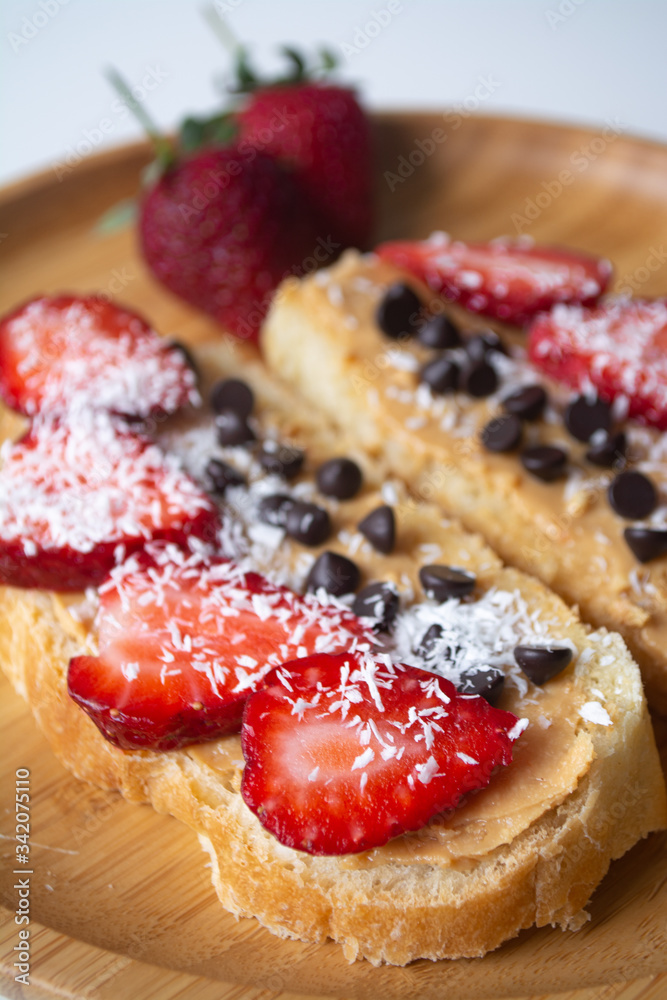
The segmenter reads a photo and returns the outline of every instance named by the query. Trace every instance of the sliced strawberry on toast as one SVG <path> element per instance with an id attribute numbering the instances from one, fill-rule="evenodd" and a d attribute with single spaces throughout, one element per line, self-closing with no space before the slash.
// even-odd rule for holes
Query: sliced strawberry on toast
<path id="1" fill-rule="evenodd" d="M 100 297 L 63 295 L 54 298 L 44 297 L 30 301 L 0 321 L 0 396 L 9 407 L 29 416 L 48 411 L 55 413 L 88 407 L 141 418 L 154 414 L 172 413 L 188 402 L 197 402 L 196 376 L 179 347 L 162 338 L 139 316 Z"/>
<path id="2" fill-rule="evenodd" d="M 375 250 L 381 258 L 416 275 L 449 302 L 456 302 L 468 310 L 509 323 L 522 325 L 539 312 L 547 310 L 557 303 L 593 304 L 608 286 L 612 271 L 610 263 L 606 260 L 568 249 L 534 246 L 521 241 L 497 240 L 487 243 L 467 243 L 451 240 L 447 234 L 437 233 L 425 241 L 399 241 L 382 244 Z"/>
<path id="3" fill-rule="evenodd" d="M 589 309 L 559 306 L 550 313 L 536 318 L 529 330 L 529 356 L 534 365 L 551 377 L 579 391 L 596 390 L 598 395 L 608 403 L 622 396 L 627 400 L 628 416 L 663 430 L 667 429 L 667 299 L 644 300 L 638 299 L 611 298 L 596 307 Z"/>
<path id="4" fill-rule="evenodd" d="M 246 763 L 242 783 L 242 797 L 264 826 L 284 845 L 313 854 L 333 855 L 358 852 L 379 846 L 401 833 L 420 828 L 439 812 L 456 807 L 467 792 L 487 786 L 495 767 L 512 762 L 512 744 L 526 725 L 511 713 L 492 708 L 482 697 L 460 696 L 449 681 L 415 667 L 389 665 L 385 657 L 346 653 L 314 656 L 278 666 L 246 704 L 241 742 Z"/>
<path id="5" fill-rule="evenodd" d="M 184 473 L 174 458 L 166 455 L 148 439 L 117 427 L 107 414 L 84 411 L 70 422 L 39 419 L 18 443 L 6 442 L 2 448 L 3 467 L 0 471 L 0 583 L 22 587 L 35 587 L 67 592 L 98 584 L 120 557 L 156 538 L 186 544 L 190 536 L 214 541 L 219 525 L 219 513 L 212 500 Z"/>
<path id="6" fill-rule="evenodd" d="M 152 546 L 115 569 L 100 589 L 100 607 L 98 615 L 99 656 L 79 656 L 71 659 L 68 675 L 69 694 L 90 716 L 108 740 L 121 748 L 173 749 L 192 742 L 214 738 L 240 729 L 244 702 L 267 672 L 284 660 L 322 650 L 369 647 L 372 636 L 351 612 L 332 606 L 323 606 L 314 598 L 300 596 L 226 560 L 186 554 L 174 546 Z"/>

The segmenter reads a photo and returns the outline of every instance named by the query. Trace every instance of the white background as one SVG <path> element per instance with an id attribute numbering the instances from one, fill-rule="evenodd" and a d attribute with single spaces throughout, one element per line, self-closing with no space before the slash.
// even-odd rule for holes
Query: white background
<path id="1" fill-rule="evenodd" d="M 440 107 L 471 99 L 481 78 L 494 80 L 493 93 L 479 107 L 485 113 L 510 113 L 597 125 L 609 117 L 622 120 L 625 130 L 667 141 L 667 0 L 392 0 L 395 12 L 380 30 L 373 18 L 374 11 L 386 22 L 389 0 L 216 0 L 237 37 L 252 44 L 267 66 L 275 66 L 274 45 L 286 41 L 307 45 L 326 41 L 341 57 L 341 77 L 358 85 L 369 107 Z M 202 112 L 216 107 L 214 80 L 227 70 L 230 58 L 200 15 L 204 0 L 2 0 L 0 7 L 0 184 L 41 167 L 54 168 L 73 150 L 120 143 L 140 135 L 138 126 L 114 109 L 114 96 L 102 73 L 112 63 L 136 86 L 146 82 L 146 104 L 162 127 L 170 128 L 185 111 Z M 106 133 L 98 126 L 106 119 Z"/>

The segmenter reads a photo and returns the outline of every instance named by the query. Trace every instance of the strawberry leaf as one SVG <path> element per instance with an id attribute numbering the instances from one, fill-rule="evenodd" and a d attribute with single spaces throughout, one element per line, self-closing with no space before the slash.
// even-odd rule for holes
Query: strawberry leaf
<path id="1" fill-rule="evenodd" d="M 234 117 L 231 113 L 221 113 L 208 118 L 197 118 L 189 115 L 183 122 L 179 131 L 179 145 L 181 150 L 186 153 L 191 153 L 205 146 L 214 145 L 227 145 L 233 141 L 237 131 L 237 127 Z"/>

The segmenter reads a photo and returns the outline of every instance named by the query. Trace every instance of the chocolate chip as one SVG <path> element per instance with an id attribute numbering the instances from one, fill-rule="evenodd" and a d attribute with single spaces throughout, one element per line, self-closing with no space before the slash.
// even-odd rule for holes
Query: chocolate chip
<path id="1" fill-rule="evenodd" d="M 435 358 L 424 365 L 419 374 L 420 382 L 427 384 L 434 393 L 442 394 L 455 391 L 458 385 L 460 372 L 459 364 L 444 355 Z"/>
<path id="2" fill-rule="evenodd" d="M 434 622 L 423 635 L 415 649 L 416 654 L 427 657 L 432 655 L 439 639 L 443 633 L 442 626 Z"/>
<path id="3" fill-rule="evenodd" d="M 546 482 L 552 482 L 562 477 L 565 473 L 567 462 L 567 454 L 563 449 L 552 446 L 535 446 L 524 449 L 520 457 L 524 468 L 533 475 Z"/>
<path id="4" fill-rule="evenodd" d="M 547 393 L 541 385 L 533 384 L 519 389 L 507 396 L 501 403 L 507 412 L 527 421 L 533 421 L 540 418 L 545 408 L 547 401 Z"/>
<path id="5" fill-rule="evenodd" d="M 248 424 L 246 418 L 232 410 L 223 410 L 216 418 L 217 437 L 220 444 L 224 446 L 236 446 L 250 443 L 256 441 L 256 436 Z"/>
<path id="6" fill-rule="evenodd" d="M 252 389 L 243 380 L 231 378 L 216 382 L 210 393 L 210 405 L 215 413 L 221 413 L 226 410 L 232 410 L 243 418 L 247 418 L 253 410 L 254 404 L 254 395 Z"/>
<path id="7" fill-rule="evenodd" d="M 443 628 L 439 624 L 433 623 L 422 636 L 414 650 L 415 654 L 430 660 L 434 659 L 434 654 L 438 653 L 438 661 L 445 662 L 450 662 L 460 651 L 461 647 L 457 646 L 453 648 L 438 644 L 443 634 Z"/>
<path id="8" fill-rule="evenodd" d="M 495 392 L 498 386 L 498 376 L 494 368 L 487 361 L 471 361 L 461 371 L 459 379 L 459 388 L 475 398 L 484 398 Z"/>
<path id="9" fill-rule="evenodd" d="M 654 529 L 642 527 L 631 527 L 624 530 L 624 539 L 637 559 L 642 563 L 646 563 L 667 553 L 667 529 Z"/>
<path id="10" fill-rule="evenodd" d="M 608 403 L 600 399 L 592 399 L 584 395 L 580 395 L 569 404 L 565 412 L 564 420 L 569 433 L 579 441 L 588 442 L 595 432 L 601 430 L 608 431 L 611 425 L 611 409 Z"/>
<path id="11" fill-rule="evenodd" d="M 419 330 L 417 339 L 423 346 L 436 349 L 446 349 L 458 347 L 461 343 L 460 333 L 457 327 L 450 318 L 443 314 L 439 314 L 429 319 Z"/>
<path id="12" fill-rule="evenodd" d="M 358 528 L 376 550 L 386 555 L 392 552 L 395 544 L 395 519 L 393 509 L 387 505 L 382 505 L 371 512 L 358 524 Z"/>
<path id="13" fill-rule="evenodd" d="M 183 357 L 186 363 L 195 374 L 198 381 L 200 377 L 200 372 L 198 364 L 192 352 L 189 347 L 180 341 L 176 340 L 170 340 L 167 345 L 171 350 L 179 352 Z"/>
<path id="14" fill-rule="evenodd" d="M 377 308 L 376 315 L 377 324 L 385 335 L 393 339 L 398 339 L 404 337 L 412 337 L 417 331 L 417 325 L 422 304 L 419 298 L 409 286 L 403 283 L 395 283 L 388 288 Z"/>
<path id="15" fill-rule="evenodd" d="M 476 575 L 449 566 L 431 564 L 420 568 L 419 573 L 420 582 L 427 596 L 442 602 L 450 598 L 458 598 L 466 596 L 472 592 L 476 583 Z"/>
<path id="16" fill-rule="evenodd" d="M 294 478 L 301 471 L 305 458 L 305 452 L 295 447 L 286 445 L 275 445 L 266 443 L 259 457 L 262 468 L 268 473 L 278 475 L 288 480 Z"/>
<path id="17" fill-rule="evenodd" d="M 342 499 L 349 499 L 356 495 L 361 487 L 362 481 L 362 472 L 358 465 L 353 461 L 347 458 L 342 457 L 332 459 L 321 465 L 317 471 L 316 478 L 318 488 L 324 495 Z"/>
<path id="18" fill-rule="evenodd" d="M 610 468 L 624 460 L 627 445 L 626 435 L 621 431 L 617 432 L 604 431 L 599 434 L 594 434 L 590 449 L 586 452 L 586 459 L 594 465 L 605 468 Z"/>
<path id="19" fill-rule="evenodd" d="M 375 582 L 364 587 L 355 598 L 352 609 L 355 614 L 361 617 L 371 618 L 375 620 L 374 628 L 378 631 L 388 631 L 396 617 L 399 607 L 399 598 L 397 592 L 391 584 L 384 582 Z"/>
<path id="20" fill-rule="evenodd" d="M 341 596 L 356 590 L 360 580 L 360 573 L 356 564 L 343 555 L 329 551 L 325 551 L 316 560 L 311 568 L 306 581 L 306 590 L 311 593 L 323 588 L 333 596 Z"/>
<path id="21" fill-rule="evenodd" d="M 522 436 L 522 425 L 520 420 L 516 415 L 506 414 L 493 419 L 486 424 L 481 433 L 481 440 L 484 447 L 488 450 L 494 452 L 509 452 L 518 447 Z"/>
<path id="22" fill-rule="evenodd" d="M 610 485 L 608 491 L 608 500 L 613 510 L 621 516 L 628 519 L 639 520 L 650 515 L 657 504 L 657 494 L 654 486 L 650 479 L 638 471 L 625 471 L 616 476 Z"/>
<path id="23" fill-rule="evenodd" d="M 467 354 L 474 361 L 483 361 L 490 352 L 496 352 L 506 355 L 507 351 L 500 337 L 493 330 L 486 330 L 475 334 L 467 338 L 464 345 Z"/>
<path id="24" fill-rule="evenodd" d="M 258 506 L 258 517 L 260 521 L 285 529 L 288 512 L 294 505 L 296 501 L 290 496 L 285 494 L 273 494 L 263 497 Z"/>
<path id="25" fill-rule="evenodd" d="M 535 647 L 521 645 L 514 648 L 514 656 L 517 663 L 523 672 L 534 684 L 541 686 L 566 668 L 572 660 L 573 654 L 571 649 L 567 647 Z"/>
<path id="26" fill-rule="evenodd" d="M 505 681 L 505 676 L 502 670 L 491 666 L 480 665 L 463 671 L 456 686 L 459 693 L 467 695 L 479 695 L 492 704 L 496 704 L 502 693 Z"/>
<path id="27" fill-rule="evenodd" d="M 314 504 L 303 501 L 297 501 L 292 504 L 287 512 L 286 523 L 286 531 L 291 537 L 305 545 L 314 546 L 323 543 L 331 534 L 332 528 L 329 514 L 325 509 Z"/>
<path id="28" fill-rule="evenodd" d="M 210 492 L 221 495 L 225 493 L 226 489 L 230 486 L 240 486 L 245 485 L 246 480 L 238 471 L 228 464 L 217 459 L 211 459 L 207 464 L 205 471 L 205 475 Z"/>

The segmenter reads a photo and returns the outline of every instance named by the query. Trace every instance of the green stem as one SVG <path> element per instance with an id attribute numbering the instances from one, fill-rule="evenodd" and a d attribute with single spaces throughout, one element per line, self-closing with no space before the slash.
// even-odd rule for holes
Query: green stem
<path id="1" fill-rule="evenodd" d="M 126 104 L 153 143 L 157 159 L 162 167 L 168 167 L 174 160 L 174 152 L 169 142 L 159 129 L 149 114 L 132 93 L 128 84 L 115 68 L 111 68 L 106 71 L 107 78 L 113 87 Z"/>
<path id="2" fill-rule="evenodd" d="M 206 4 L 201 11 L 202 15 L 213 32 L 219 41 L 230 54 L 235 61 L 242 47 L 242 46 L 227 22 L 219 13 L 213 4 Z"/>

